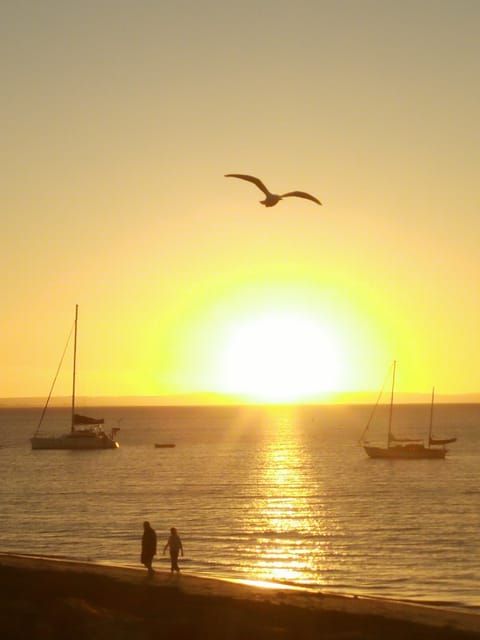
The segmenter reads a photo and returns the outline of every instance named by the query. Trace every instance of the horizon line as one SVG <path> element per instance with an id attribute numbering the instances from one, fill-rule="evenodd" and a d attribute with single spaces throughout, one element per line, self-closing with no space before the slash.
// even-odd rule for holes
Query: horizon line
<path id="1" fill-rule="evenodd" d="M 346 391 L 324 393 L 314 398 L 299 400 L 274 400 L 246 399 L 233 395 L 210 392 L 198 392 L 160 395 L 103 395 L 99 396 L 85 395 L 78 395 L 76 400 L 82 403 L 88 402 L 89 406 L 230 406 L 307 406 L 324 405 L 375 404 L 378 399 L 378 392 L 368 391 Z M 6 396 L 0 398 L 0 408 L 42 407 L 45 403 L 45 398 L 41 396 Z M 480 392 L 467 392 L 463 393 L 445 393 L 436 395 L 435 400 L 437 404 L 473 404 L 480 403 Z M 430 399 L 427 393 L 417 392 L 396 392 L 396 404 L 430 404 Z M 70 407 L 71 398 L 67 395 L 50 397 L 50 405 L 57 407 Z M 387 399 L 383 404 L 389 404 Z"/>

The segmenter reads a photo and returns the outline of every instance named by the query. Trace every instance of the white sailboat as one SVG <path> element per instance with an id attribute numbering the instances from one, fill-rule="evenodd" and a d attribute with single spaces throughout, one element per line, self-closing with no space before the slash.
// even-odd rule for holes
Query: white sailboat
<path id="1" fill-rule="evenodd" d="M 386 446 L 379 446 L 371 443 L 365 439 L 367 433 L 369 428 L 370 421 L 368 422 L 360 441 L 365 451 L 370 458 L 385 459 L 441 459 L 445 458 L 447 451 L 445 447 L 446 444 L 456 441 L 456 438 L 442 439 L 433 438 L 432 434 L 433 422 L 434 388 L 432 392 L 429 429 L 427 443 L 425 444 L 421 439 L 397 438 L 392 431 L 392 423 L 394 403 L 395 380 L 396 370 L 396 361 L 394 361 L 393 368 L 387 438 Z"/>
<path id="2" fill-rule="evenodd" d="M 71 408 L 71 422 L 69 431 L 60 435 L 43 435 L 40 430 L 53 389 L 53 384 L 44 408 L 36 431 L 31 440 L 32 450 L 50 450 L 54 449 L 79 450 L 108 449 L 117 449 L 119 445 L 115 438 L 118 428 L 113 428 L 108 435 L 103 428 L 104 420 L 85 416 L 76 413 L 75 404 L 77 334 L 78 316 L 78 305 L 76 305 L 75 312 L 73 358 L 73 374 Z"/>

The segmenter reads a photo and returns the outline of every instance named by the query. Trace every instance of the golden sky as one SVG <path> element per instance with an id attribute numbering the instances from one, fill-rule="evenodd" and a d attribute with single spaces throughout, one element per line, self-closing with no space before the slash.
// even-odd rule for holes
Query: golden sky
<path id="1" fill-rule="evenodd" d="M 2 169 L 0 173 L 2 298 L 0 397 L 46 396 L 79 303 L 79 392 L 92 396 L 225 392 L 251 399 L 280 400 L 310 399 L 330 390 L 377 390 L 392 359 L 399 361 L 398 391 L 464 393 L 480 391 L 479 212 L 480 4 L 474 0 L 331 0 L 247 0 L 237 3 L 214 0 L 102 0 L 77 2 L 61 0 L 6 0 L 0 7 L 0 52 L 2 63 Z M 298 188 L 316 195 L 324 205 L 290 197 L 269 210 L 258 203 L 262 195 L 253 184 L 222 176 L 234 172 L 258 175 L 277 194 Z M 69 393 L 69 381 L 57 392 Z"/>

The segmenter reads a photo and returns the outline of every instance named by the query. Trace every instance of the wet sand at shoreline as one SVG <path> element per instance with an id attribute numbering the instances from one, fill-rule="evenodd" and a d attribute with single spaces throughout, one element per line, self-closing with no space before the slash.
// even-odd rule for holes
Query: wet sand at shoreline
<path id="1" fill-rule="evenodd" d="M 428 640 L 480 639 L 480 614 L 457 610 L 388 600 L 319 593 L 277 585 L 237 582 L 185 574 L 171 577 L 168 571 L 158 571 L 152 579 L 146 578 L 146 570 L 52 558 L 0 554 L 0 631 L 3 638 L 49 638 L 141 640 L 159 637 L 238 640 L 242 639 L 327 638 L 334 640 L 391 639 Z"/>

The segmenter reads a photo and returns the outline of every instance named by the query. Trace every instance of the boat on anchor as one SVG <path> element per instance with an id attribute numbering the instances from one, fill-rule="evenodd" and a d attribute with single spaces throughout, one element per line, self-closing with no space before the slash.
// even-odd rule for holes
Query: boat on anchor
<path id="1" fill-rule="evenodd" d="M 440 439 L 432 436 L 434 403 L 434 388 L 432 392 L 428 436 L 426 442 L 422 439 L 403 438 L 399 438 L 394 435 L 392 428 L 394 404 L 395 381 L 396 371 L 396 361 L 393 362 L 392 384 L 390 398 L 387 438 L 386 446 L 382 446 L 369 442 L 365 437 L 368 432 L 373 414 L 378 404 L 376 404 L 360 440 L 360 443 L 369 457 L 376 459 L 444 459 L 448 451 L 445 445 L 456 441 L 456 438 L 450 438 Z"/>
<path id="2" fill-rule="evenodd" d="M 55 376 L 50 392 L 43 410 L 35 433 L 31 439 L 32 450 L 52 450 L 56 449 L 71 450 L 84 450 L 115 449 L 119 447 L 116 437 L 119 428 L 112 428 L 110 434 L 103 429 L 104 419 L 81 415 L 76 412 L 75 401 L 76 387 L 76 363 L 77 341 L 78 311 L 78 305 L 76 305 L 74 327 L 73 370 L 70 429 L 65 433 L 57 435 L 49 435 L 41 433 L 41 428 L 51 397 L 57 376 Z M 59 369 L 63 360 L 62 356 Z"/>

